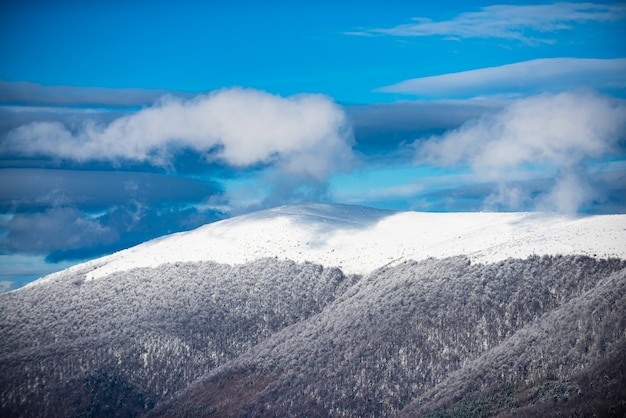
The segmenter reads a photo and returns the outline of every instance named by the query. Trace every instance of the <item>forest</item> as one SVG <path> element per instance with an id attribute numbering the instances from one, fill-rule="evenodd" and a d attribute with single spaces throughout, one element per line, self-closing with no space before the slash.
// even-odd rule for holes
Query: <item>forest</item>
<path id="1" fill-rule="evenodd" d="M 114 273 L 96 280 L 85 280 L 88 270 L 74 269 L 38 285 L 0 295 L 0 416 L 88 417 L 107 416 L 321 416 L 344 417 L 428 416 L 623 416 L 626 406 L 626 261 L 579 256 L 535 256 L 525 259 L 510 259 L 494 264 L 473 264 L 465 257 L 412 261 L 381 268 L 365 276 L 344 274 L 340 269 L 271 258 L 234 266 L 209 262 L 175 263 Z"/>

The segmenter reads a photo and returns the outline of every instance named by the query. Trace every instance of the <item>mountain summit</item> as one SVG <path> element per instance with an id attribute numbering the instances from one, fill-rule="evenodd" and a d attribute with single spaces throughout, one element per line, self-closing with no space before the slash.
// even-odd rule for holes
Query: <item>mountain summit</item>
<path id="1" fill-rule="evenodd" d="M 19 290 L 0 295 L 0 416 L 71 416 L 262 417 L 285 416 L 337 417 L 558 416 L 622 416 L 626 411 L 626 215 L 570 217 L 546 213 L 429 213 L 395 212 L 343 205 L 301 204 L 260 211 L 171 235 L 53 274 Z"/>
<path id="2" fill-rule="evenodd" d="M 76 267 L 91 269 L 86 275 L 88 280 L 103 277 L 115 272 L 140 267 L 156 267 L 165 263 L 211 261 L 229 264 L 239 264 L 269 257 L 340 267 L 346 273 L 365 274 L 385 265 L 406 260 L 423 260 L 431 257 L 440 258 L 463 255 L 475 262 L 498 262 L 510 257 L 522 258 L 532 255 L 582 255 L 626 258 L 626 215 L 571 216 L 553 213 L 475 213 L 394 212 L 360 206 L 310 203 L 284 206 L 260 211 L 205 225 L 192 231 L 169 235 Z"/>

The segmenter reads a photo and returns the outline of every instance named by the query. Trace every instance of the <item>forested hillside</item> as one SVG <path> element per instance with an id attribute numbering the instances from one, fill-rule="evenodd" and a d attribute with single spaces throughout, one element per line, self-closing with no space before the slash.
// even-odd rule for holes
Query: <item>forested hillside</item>
<path id="1" fill-rule="evenodd" d="M 382 268 L 362 277 L 345 275 L 338 269 L 269 258 L 237 267 L 212 263 L 180 263 L 120 272 L 94 281 L 84 281 L 87 271 L 75 270 L 45 283 L 0 296 L 0 368 L 3 373 L 0 391 L 3 414 L 11 416 L 306 416 L 468 416 L 507 415 L 517 411 L 540 416 L 558 412 L 621 416 L 626 404 L 624 358 L 626 343 L 626 262 L 618 259 L 603 260 L 579 256 L 549 256 L 507 260 L 496 264 L 474 264 L 464 257 L 404 263 Z"/>
<path id="2" fill-rule="evenodd" d="M 444 410 L 458 403 L 469 402 L 484 391 L 488 399 L 506 388 L 511 395 L 483 407 L 482 411 L 504 413 L 522 407 L 525 400 L 515 394 L 527 387 L 561 384 L 582 371 L 589 371 L 606 356 L 621 355 L 626 331 L 626 278 L 623 261 L 599 261 L 583 257 L 534 257 L 527 260 L 511 260 L 491 265 L 472 265 L 463 257 L 444 260 L 405 263 L 397 267 L 380 269 L 362 280 L 320 314 L 280 332 L 242 356 L 217 370 L 174 402 L 170 408 L 162 407 L 156 412 L 174 415 L 182 408 L 200 404 L 221 415 L 248 416 L 392 416 L 402 413 Z M 625 398 L 624 389 L 614 405 L 605 405 L 601 399 L 598 412 L 617 408 Z M 441 401 L 430 408 L 415 408 L 434 399 Z M 235 397 L 223 396 L 231 390 L 244 392 Z M 249 382 L 249 389 L 239 387 L 241 381 Z M 481 415 L 474 408 L 467 416 Z M 580 394 L 572 391 L 571 399 Z"/>
<path id="3" fill-rule="evenodd" d="M 83 414 L 95 416 L 115 411 L 136 415 L 178 391 L 205 373 L 245 352 L 280 329 L 316 314 L 350 286 L 350 280 L 339 271 L 308 263 L 300 264 L 270 259 L 234 267 L 209 263 L 166 264 L 157 269 L 145 268 L 114 274 L 102 280 L 84 281 L 85 271 L 79 271 L 46 284 L 0 295 L 0 369 L 3 375 L 0 392 L 3 410 L 12 416 L 58 416 Z"/>

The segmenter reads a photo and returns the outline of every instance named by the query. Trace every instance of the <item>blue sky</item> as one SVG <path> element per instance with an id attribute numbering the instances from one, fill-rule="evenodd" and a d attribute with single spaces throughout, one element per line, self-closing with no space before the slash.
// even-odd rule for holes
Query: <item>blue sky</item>
<path id="1" fill-rule="evenodd" d="M 0 231 L 0 287 L 12 288 L 52 271 L 159 236 L 256 209 L 303 200 L 359 204 L 399 210 L 458 211 L 497 210 L 553 210 L 571 213 L 626 213 L 626 4 L 613 2 L 428 2 L 387 1 L 255 2 L 126 2 L 20 1 L 0 4 Z"/>

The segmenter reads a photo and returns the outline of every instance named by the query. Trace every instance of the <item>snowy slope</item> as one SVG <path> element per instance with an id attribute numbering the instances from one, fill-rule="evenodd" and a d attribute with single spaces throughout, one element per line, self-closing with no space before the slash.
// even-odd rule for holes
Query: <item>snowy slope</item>
<path id="1" fill-rule="evenodd" d="M 169 235 L 72 268 L 90 268 L 87 279 L 102 278 L 113 272 L 139 267 L 157 266 L 165 263 L 209 260 L 221 263 L 238 264 L 266 257 L 316 262 L 324 265 L 341 267 L 346 273 L 366 273 L 388 264 L 410 259 L 421 260 L 431 257 L 466 255 L 474 262 L 497 262 L 510 257 L 523 258 L 531 255 L 580 254 L 593 256 L 626 258 L 626 215 L 569 216 L 550 213 L 443 213 L 395 212 L 356 206 L 319 204 L 302 204 L 285 206 L 253 213 L 206 225 L 192 231 Z"/>

